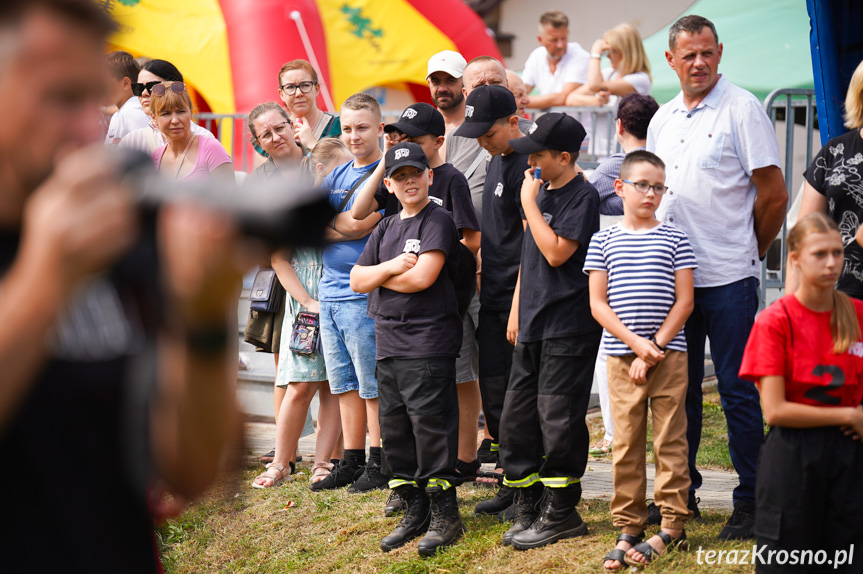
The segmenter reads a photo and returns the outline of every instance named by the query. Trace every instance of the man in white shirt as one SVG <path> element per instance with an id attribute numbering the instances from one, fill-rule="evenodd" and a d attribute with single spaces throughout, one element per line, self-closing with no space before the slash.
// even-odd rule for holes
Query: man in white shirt
<path id="1" fill-rule="evenodd" d="M 775 132 L 759 101 L 750 93 L 730 83 L 717 72 L 723 49 L 713 24 L 703 17 L 691 15 L 679 19 L 669 30 L 669 48 L 665 57 L 679 77 L 682 90 L 673 100 L 661 107 L 650 123 L 646 148 L 660 156 L 666 164 L 668 191 L 655 216 L 682 229 L 689 236 L 700 267 L 694 272 L 695 307 L 685 326 L 689 365 L 689 386 L 686 400 L 689 452 L 690 508 L 694 510 L 694 492 L 701 484 L 701 477 L 694 465 L 701 435 L 705 337 L 709 337 L 722 405 L 726 415 L 730 455 L 740 481 L 733 494 L 734 512 L 719 536 L 724 539 L 751 538 L 756 518 L 754 514 L 756 464 L 763 435 L 763 420 L 757 388 L 738 377 L 743 351 L 758 305 L 757 291 L 760 261 L 782 227 L 788 198 L 781 170 L 779 150 Z"/>
<path id="2" fill-rule="evenodd" d="M 118 145 L 123 137 L 130 133 L 149 125 L 150 119 L 144 112 L 138 98 L 133 95 L 131 84 L 137 80 L 140 67 L 131 54 L 123 51 L 113 51 L 106 56 L 111 77 L 106 105 L 116 105 L 119 111 L 111 117 L 106 137 L 106 145 Z"/>
<path id="3" fill-rule="evenodd" d="M 568 42 L 568 17 L 560 11 L 552 10 L 542 14 L 540 18 L 538 40 L 541 45 L 532 52 L 526 61 L 522 77 L 528 94 L 536 87 L 540 94 L 530 97 L 529 107 L 542 109 L 554 106 L 564 106 L 568 95 L 587 81 L 587 73 L 591 55 L 576 42 Z"/>

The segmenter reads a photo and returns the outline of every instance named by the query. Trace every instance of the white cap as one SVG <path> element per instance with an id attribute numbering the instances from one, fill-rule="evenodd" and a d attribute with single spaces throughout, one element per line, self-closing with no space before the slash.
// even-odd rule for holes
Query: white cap
<path id="1" fill-rule="evenodd" d="M 467 63 L 464 57 L 458 52 L 448 50 L 444 50 L 434 55 L 429 59 L 428 64 L 427 79 L 432 73 L 440 71 L 446 72 L 455 78 L 461 78 L 465 67 Z"/>

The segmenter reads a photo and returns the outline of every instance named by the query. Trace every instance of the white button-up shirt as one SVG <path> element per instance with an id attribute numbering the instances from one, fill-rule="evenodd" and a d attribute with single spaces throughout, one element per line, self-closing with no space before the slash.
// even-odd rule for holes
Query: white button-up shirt
<path id="1" fill-rule="evenodd" d="M 647 149 L 657 154 L 666 164 L 666 184 L 669 188 L 656 213 L 657 218 L 680 228 L 688 235 L 700 265 L 694 272 L 695 287 L 708 287 L 726 285 L 750 276 L 759 277 L 760 267 L 754 223 L 755 186 L 751 179 L 753 170 L 773 165 L 780 166 L 779 147 L 773 126 L 755 96 L 720 77 L 713 89 L 693 110 L 687 110 L 681 93 L 659 109 L 650 123 L 647 140 Z"/>
<path id="2" fill-rule="evenodd" d="M 540 46 L 531 53 L 525 64 L 522 79 L 526 85 L 537 87 L 540 95 L 552 94 L 561 92 L 565 83 L 586 83 L 588 67 L 591 55 L 576 42 L 569 42 L 566 52 L 557 64 L 555 72 L 551 72 L 548 60 L 548 53 L 545 47 Z"/>

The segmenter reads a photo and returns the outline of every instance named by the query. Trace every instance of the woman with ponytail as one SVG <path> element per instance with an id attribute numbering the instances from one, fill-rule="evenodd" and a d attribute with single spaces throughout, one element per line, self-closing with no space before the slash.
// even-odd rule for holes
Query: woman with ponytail
<path id="1" fill-rule="evenodd" d="M 762 447 L 757 475 L 755 536 L 759 547 L 767 546 L 759 555 L 766 560 L 770 550 L 826 552 L 831 559 L 845 557 L 838 571 L 863 571 L 863 551 L 853 555 L 852 545 L 863 540 L 863 491 L 860 481 L 863 476 L 863 406 L 863 343 L 860 336 L 863 302 L 850 298 L 833 287 L 843 268 L 843 241 L 836 223 L 822 213 L 812 213 L 800 219 L 788 235 L 789 260 L 800 278 L 798 287 L 763 311 L 756 321 L 746 346 L 740 376 L 759 385 L 765 417 L 771 428 Z M 780 572 L 775 565 L 759 563 L 755 572 Z"/>

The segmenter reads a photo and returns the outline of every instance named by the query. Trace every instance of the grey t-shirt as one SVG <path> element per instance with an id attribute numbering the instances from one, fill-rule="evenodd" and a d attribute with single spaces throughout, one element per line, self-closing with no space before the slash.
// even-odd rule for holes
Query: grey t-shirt
<path id="1" fill-rule="evenodd" d="M 465 174 L 477 157 L 483 150 L 478 144 L 476 139 L 455 136 L 451 133 L 446 136 L 446 161 Z M 475 171 L 468 179 L 472 201 L 478 220 L 482 223 L 482 192 L 486 176 L 490 156 L 487 156 L 486 160 L 481 162 Z M 523 118 L 519 118 L 519 130 L 526 135 L 534 122 Z"/>

